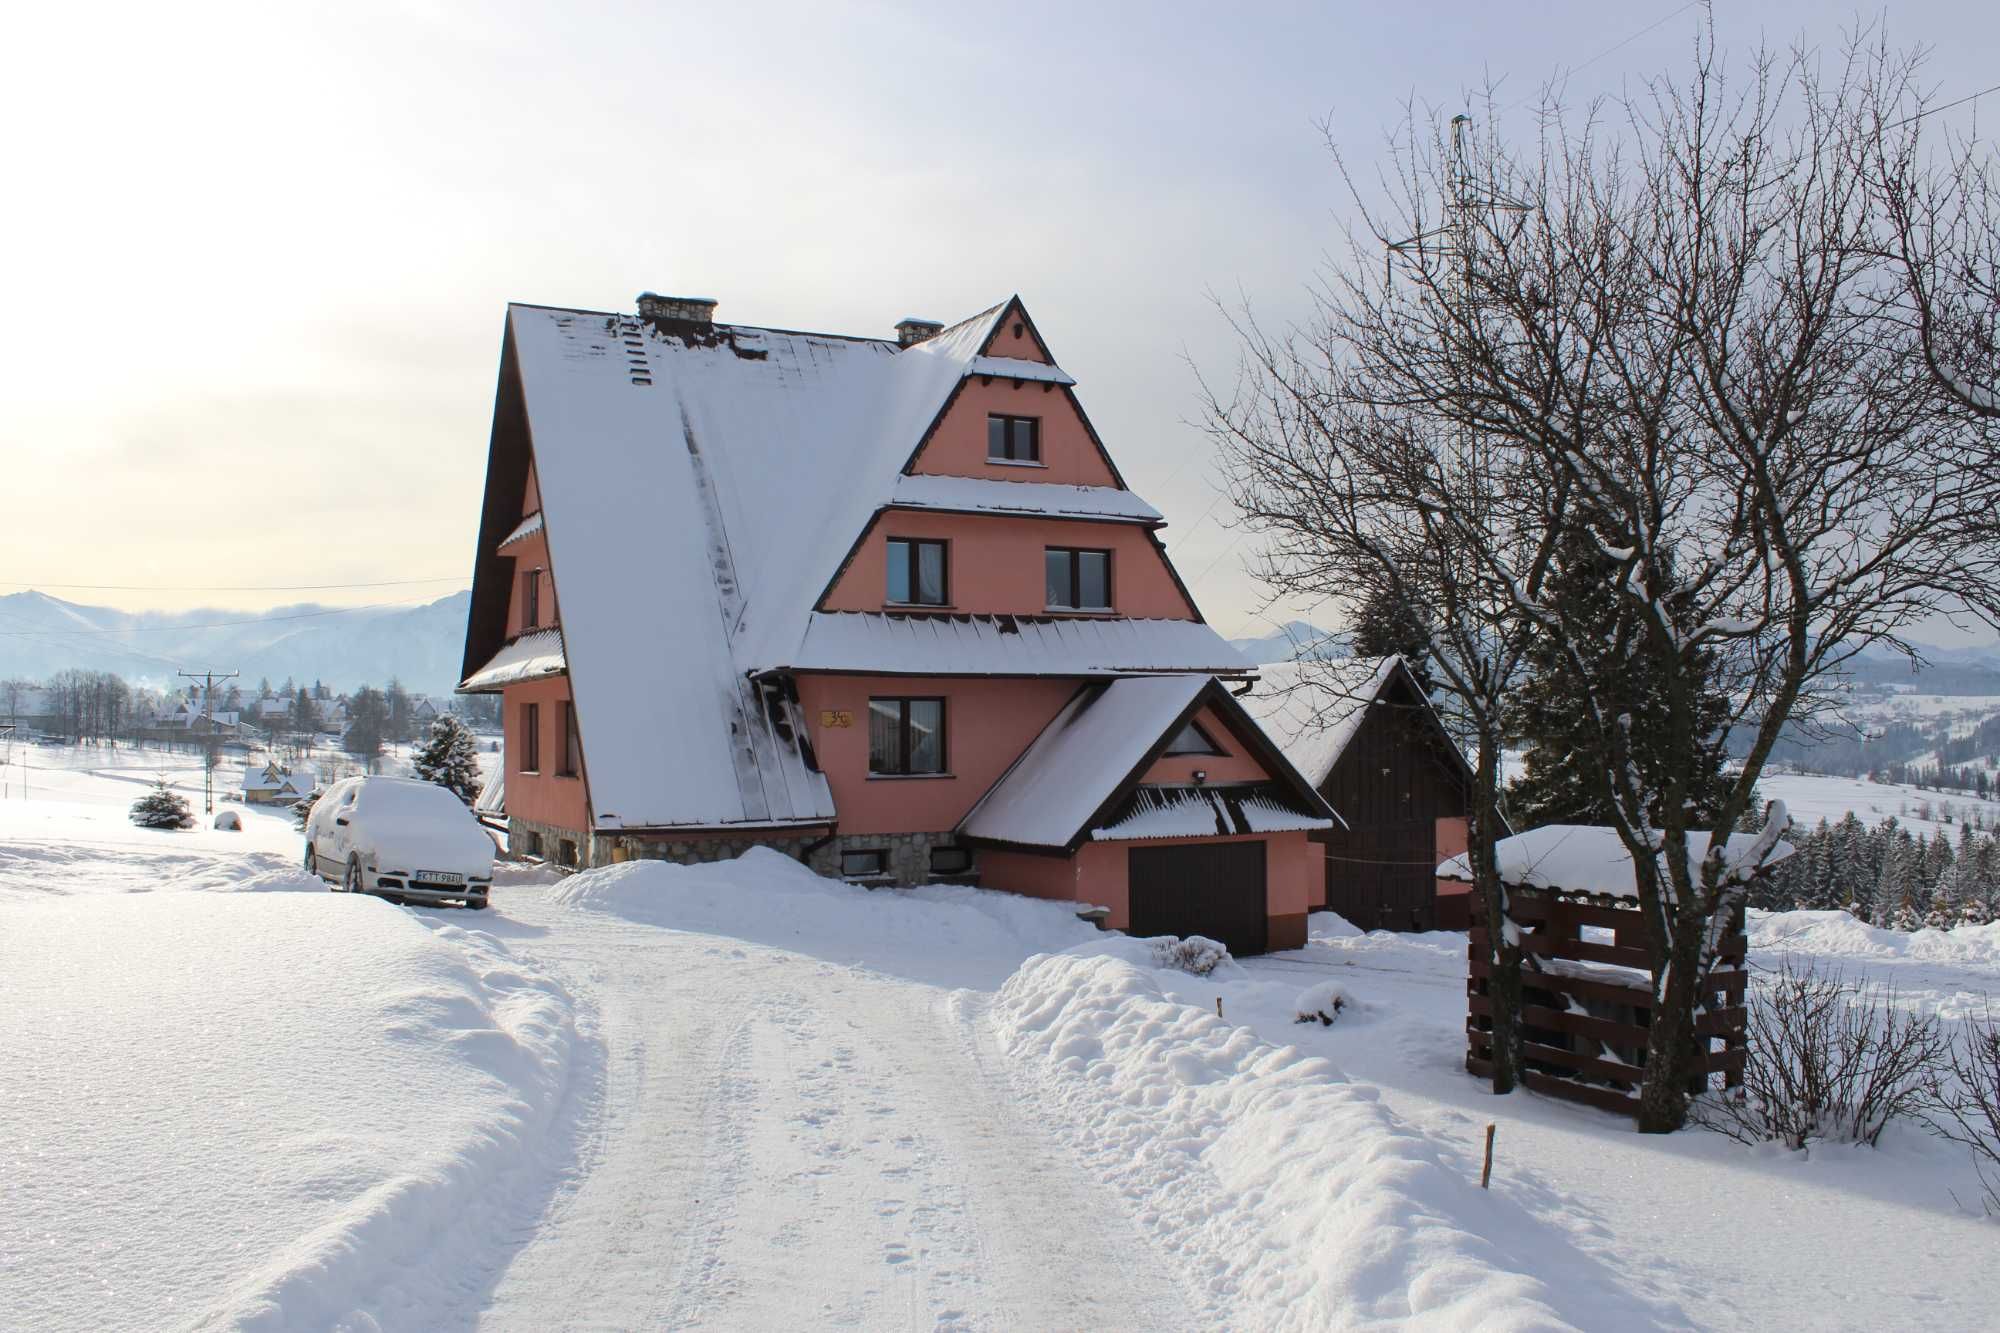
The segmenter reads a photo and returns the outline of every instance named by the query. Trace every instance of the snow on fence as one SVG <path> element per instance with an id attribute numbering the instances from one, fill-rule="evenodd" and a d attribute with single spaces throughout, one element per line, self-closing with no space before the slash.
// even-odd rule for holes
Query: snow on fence
<path id="1" fill-rule="evenodd" d="M 1637 903 L 1610 896 L 1521 887 L 1509 891 L 1510 908 L 1521 931 L 1523 955 L 1523 1082 L 1528 1088 L 1551 1096 L 1636 1117 L 1651 1013 L 1651 965 Z M 1741 1086 L 1746 1056 L 1747 937 L 1739 914 L 1708 977 L 1696 1035 L 1707 1051 L 1700 1061 L 1700 1087 L 1720 1073 L 1727 1087 Z M 1480 898 L 1474 894 L 1468 957 L 1467 1070 L 1485 1078 L 1492 1074 L 1492 1003 L 1488 995 L 1490 944 Z"/>

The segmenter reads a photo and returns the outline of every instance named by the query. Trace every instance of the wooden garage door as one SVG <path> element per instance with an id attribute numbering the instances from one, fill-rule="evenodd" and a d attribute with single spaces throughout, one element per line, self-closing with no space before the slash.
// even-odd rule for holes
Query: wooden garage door
<path id="1" fill-rule="evenodd" d="M 1362 930 L 1425 931 L 1435 928 L 1434 826 L 1411 822 L 1384 826 L 1343 835 L 1329 841 L 1327 871 L 1327 907 Z"/>
<path id="2" fill-rule="evenodd" d="M 1130 933 L 1139 936 L 1199 934 L 1224 943 L 1235 956 L 1264 953 L 1267 939 L 1265 844 L 1253 842 L 1132 848 L 1128 860 Z"/>

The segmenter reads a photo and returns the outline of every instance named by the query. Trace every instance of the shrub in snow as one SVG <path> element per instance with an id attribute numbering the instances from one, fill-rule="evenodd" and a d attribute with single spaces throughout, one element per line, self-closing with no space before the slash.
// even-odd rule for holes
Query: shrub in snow
<path id="1" fill-rule="evenodd" d="M 1219 966 L 1231 962 L 1232 958 L 1225 946 L 1205 937 L 1196 935 L 1183 938 L 1163 936 L 1149 941 L 1156 967 L 1183 971 L 1199 976 L 1207 976 Z"/>
<path id="2" fill-rule="evenodd" d="M 452 791 L 469 806 L 477 799 L 484 782 L 479 766 L 476 739 L 457 717 L 447 714 L 436 719 L 423 746 L 411 759 L 414 776 Z"/>
<path id="3" fill-rule="evenodd" d="M 227 831 L 241 831 L 242 827 L 240 817 L 235 811 L 225 810 L 216 814 L 213 824 L 215 829 Z"/>
<path id="4" fill-rule="evenodd" d="M 320 795 L 316 792 L 295 803 L 291 808 L 295 822 L 295 828 L 303 832 L 309 823 L 312 811 Z"/>
<path id="5" fill-rule="evenodd" d="M 1810 962 L 1800 964 L 1787 955 L 1773 979 L 1757 987 L 1748 1000 L 1748 1052 L 1742 1093 L 1712 1101 L 1699 1113 L 1702 1123 L 1742 1142 L 1779 1142 L 1798 1151 L 1814 1140 L 1876 1144 L 1890 1121 L 1916 1117 L 1925 1107 L 1947 1048 L 1937 1017 L 1899 1009 L 1892 992 L 1872 984 L 1852 984 Z"/>
<path id="6" fill-rule="evenodd" d="M 1307 988 L 1300 992 L 1295 1002 L 1295 1021 L 1301 1023 L 1317 1021 L 1329 1027 L 1343 1012 L 1355 1005 L 1350 993 L 1338 983 L 1329 981 Z"/>
<path id="7" fill-rule="evenodd" d="M 2000 1214 L 2000 1018 L 1989 1015 L 1970 1020 L 1950 1043 L 1941 1069 L 1934 1074 L 1930 1091 L 1936 1133 L 1972 1149 L 1977 1176 L 1985 1193 L 1985 1211 L 1990 1215 Z"/>
<path id="8" fill-rule="evenodd" d="M 195 821 L 188 803 L 180 796 L 169 788 L 164 777 L 160 777 L 146 794 L 133 803 L 130 811 L 132 822 L 141 827 L 159 829 L 187 829 L 193 827 Z"/>

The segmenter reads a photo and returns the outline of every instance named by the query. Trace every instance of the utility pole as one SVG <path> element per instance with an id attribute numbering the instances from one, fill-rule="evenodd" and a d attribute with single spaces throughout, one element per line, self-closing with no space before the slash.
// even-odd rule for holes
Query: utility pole
<path id="1" fill-rule="evenodd" d="M 215 734 L 215 723 L 213 713 L 213 691 L 216 680 L 229 680 L 239 676 L 238 671 L 194 673 L 182 671 L 179 675 L 192 681 L 199 680 L 203 683 L 202 704 L 202 716 L 209 724 L 204 742 L 205 814 L 214 814 L 214 774 L 220 749 Z"/>

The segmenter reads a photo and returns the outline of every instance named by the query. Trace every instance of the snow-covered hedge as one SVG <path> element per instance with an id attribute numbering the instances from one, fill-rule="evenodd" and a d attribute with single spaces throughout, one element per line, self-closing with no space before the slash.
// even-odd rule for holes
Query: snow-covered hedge
<path id="1" fill-rule="evenodd" d="M 1351 994 L 1340 983 L 1328 981 L 1301 990 L 1295 1002 L 1295 1021 L 1303 1023 L 1316 1021 L 1329 1026 L 1344 1013 L 1353 1008 L 1355 1003 Z"/>
<path id="2" fill-rule="evenodd" d="M 1192 934 L 1184 938 L 1164 936 L 1147 940 L 1156 967 L 1182 971 L 1198 976 L 1208 976 L 1221 966 L 1234 961 L 1225 945 L 1206 937 Z"/>

